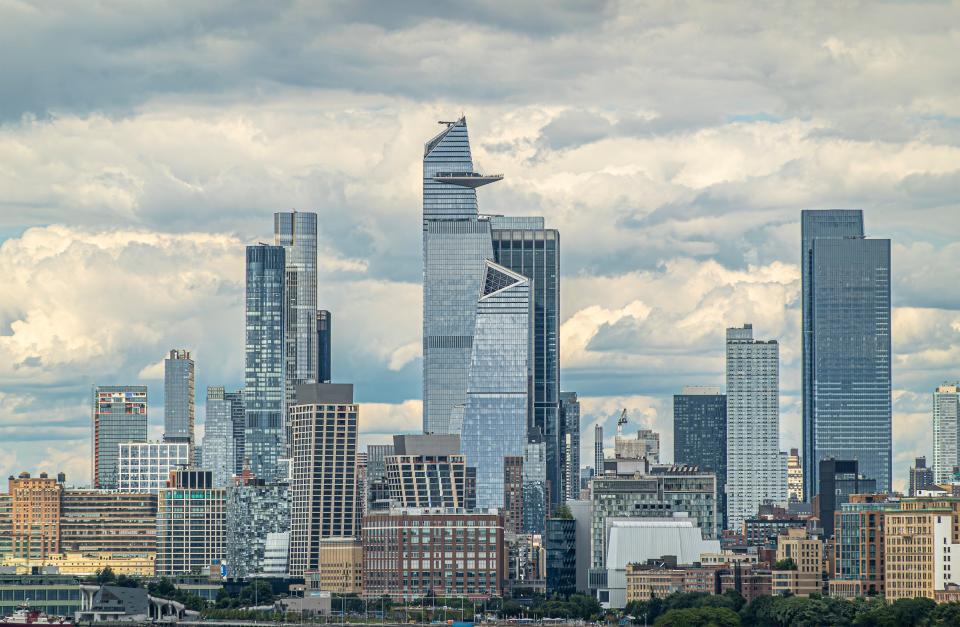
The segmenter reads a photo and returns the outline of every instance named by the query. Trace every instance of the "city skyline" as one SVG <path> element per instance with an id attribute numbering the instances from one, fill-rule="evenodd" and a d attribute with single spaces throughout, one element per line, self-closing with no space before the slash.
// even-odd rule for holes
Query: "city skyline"
<path id="1" fill-rule="evenodd" d="M 0 471 L 65 472 L 78 485 L 89 476 L 90 385 L 148 385 L 150 398 L 149 440 L 160 440 L 164 411 L 162 359 L 172 346 L 190 350 L 196 362 L 196 389 L 243 386 L 243 246 L 271 241 L 270 216 L 289 209 L 318 213 L 318 305 L 337 314 L 334 382 L 355 382 L 362 410 L 361 445 L 421 429 L 419 155 L 437 120 L 469 117 L 477 170 L 503 172 L 504 181 L 483 190 L 482 213 L 542 216 L 563 234 L 560 389 L 579 393 L 582 461 L 589 463 L 594 423 L 602 419 L 610 449 L 619 408 L 628 407 L 632 427 L 652 427 L 663 436 L 665 458 L 671 455 L 671 398 L 686 385 L 720 385 L 723 380 L 723 328 L 748 322 L 781 346 L 781 450 L 801 446 L 800 210 L 835 207 L 862 209 L 872 237 L 892 240 L 893 487 L 905 488 L 907 469 L 917 455 L 932 459 L 931 390 L 958 377 L 960 303 L 952 288 L 960 254 L 955 193 L 960 149 L 948 87 L 951 71 L 934 52 L 949 41 L 937 25 L 938 7 L 917 8 L 923 18 L 907 19 L 890 5 L 877 14 L 897 23 L 909 45 L 897 48 L 879 29 L 835 8 L 830 30 L 796 7 L 785 16 L 810 28 L 793 30 L 762 8 L 739 16 L 768 36 L 740 44 L 728 20 L 707 26 L 688 13 L 661 23 L 667 37 L 656 44 L 646 28 L 616 20 L 616 12 L 556 10 L 534 31 L 493 8 L 468 17 L 419 14 L 449 27 L 432 29 L 392 14 L 333 14 L 317 37 L 323 46 L 345 33 L 372 28 L 401 59 L 436 55 L 451 34 L 476 33 L 481 47 L 460 60 L 471 70 L 443 85 L 416 70 L 392 68 L 385 55 L 359 55 L 360 70 L 348 78 L 325 67 L 291 82 L 265 66 L 248 68 L 250 84 L 278 86 L 260 93 L 243 87 L 233 60 L 217 60 L 224 81 L 207 88 L 174 76 L 145 86 L 124 72 L 63 93 L 12 87 L 0 106 L 0 152 L 33 156 L 9 160 L 13 174 L 0 174 L 0 267 L 10 287 L 0 298 Z M 710 67 L 711 84 L 680 52 L 689 43 L 683 26 L 704 26 L 696 50 L 752 68 L 745 75 Z M 511 60 L 533 86 L 477 62 L 504 48 L 519 51 Z M 18 72 L 44 74 L 46 58 L 27 54 L 19 70 L 0 69 L 6 85 L 21 85 Z M 610 69 L 595 79 L 570 59 L 581 55 Z M 599 45 L 607 35 L 623 42 L 633 30 L 640 36 L 622 52 Z M 81 22 L 74 43 L 83 49 L 99 38 Z M 30 30 L 30 18 L 15 15 L 0 28 Z M 757 61 L 747 45 L 763 46 L 773 70 Z M 272 54 L 261 30 L 246 45 Z M 203 398 L 197 398 L 197 442 L 202 441 Z M 568 91 L 571 76 L 595 88 Z M 195 60 L 174 56 L 178 69 L 197 67 Z M 125 295 L 106 308 L 99 301 L 111 292 Z M 887 77 L 909 74 L 909 90 Z M 161 39 L 158 49 L 174 51 L 176 39 Z M 816 75 L 824 90 L 798 79 Z M 140 15 L 120 23 L 157 23 Z M 108 36 L 96 50 L 111 52 Z"/>

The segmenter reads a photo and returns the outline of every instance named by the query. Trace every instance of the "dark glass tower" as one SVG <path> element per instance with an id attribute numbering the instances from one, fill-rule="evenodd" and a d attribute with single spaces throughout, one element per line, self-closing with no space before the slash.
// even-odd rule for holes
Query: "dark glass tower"
<path id="1" fill-rule="evenodd" d="M 244 446 L 250 469 L 256 476 L 269 482 L 281 478 L 280 459 L 284 454 L 285 434 L 286 347 L 285 342 L 285 253 L 283 247 L 260 244 L 246 248 L 246 333 L 244 398 L 246 418 Z"/>
<path id="2" fill-rule="evenodd" d="M 561 449 L 562 457 L 561 463 L 564 497 L 569 500 L 579 499 L 580 487 L 580 406 L 576 392 L 560 392 Z"/>
<path id="3" fill-rule="evenodd" d="M 331 358 L 332 336 L 332 315 L 330 311 L 324 310 L 318 310 L 316 313 L 316 328 L 318 353 L 317 357 L 318 375 L 318 383 L 327 383 L 331 382 Z"/>
<path id="4" fill-rule="evenodd" d="M 858 210 L 804 210 L 802 214 L 803 349 L 803 419 L 805 496 L 809 499 L 819 492 L 819 461 L 826 458 L 857 460 L 861 473 L 876 480 L 878 489 L 887 493 L 891 487 L 892 408 L 891 389 L 890 242 L 885 239 L 865 239 L 862 212 Z"/>
<path id="5" fill-rule="evenodd" d="M 531 441 L 543 441 L 546 445 L 546 466 L 552 504 L 558 504 L 564 500 L 562 489 L 563 435 L 560 428 L 559 411 L 560 401 L 559 380 L 559 234 L 557 230 L 544 228 L 544 218 L 515 218 L 493 217 L 491 221 L 494 257 L 497 263 L 531 279 L 533 296 L 532 340 L 533 346 L 533 374 L 529 429 Z"/>
<path id="6" fill-rule="evenodd" d="M 676 464 L 699 466 L 701 470 L 716 473 L 718 508 L 725 525 L 725 490 L 727 467 L 727 441 L 726 396 L 720 393 L 720 389 L 716 387 L 684 387 L 682 394 L 674 395 L 673 433 L 674 441 L 674 459 Z"/>

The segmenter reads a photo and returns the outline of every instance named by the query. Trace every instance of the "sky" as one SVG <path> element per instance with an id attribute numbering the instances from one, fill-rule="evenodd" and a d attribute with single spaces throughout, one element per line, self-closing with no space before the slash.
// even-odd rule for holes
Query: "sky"
<path id="1" fill-rule="evenodd" d="M 561 385 L 582 397 L 584 464 L 592 460 L 593 424 L 603 423 L 610 447 L 620 407 L 628 408 L 631 430 L 644 426 L 661 432 L 663 459 L 672 460 L 672 396 L 685 385 L 722 385 L 724 328 L 751 321 L 758 339 L 779 339 L 781 355 L 781 449 L 800 446 L 800 209 L 862 208 L 868 236 L 892 239 L 894 484 L 902 489 L 914 455 L 931 455 L 931 393 L 938 383 L 960 379 L 960 4 L 947 2 L 493 2 L 93 2 L 0 0 L 0 290 L 0 473 L 65 471 L 71 484 L 89 483 L 91 384 L 148 384 L 152 437 L 163 431 L 162 359 L 172 347 L 189 348 L 197 361 L 197 415 L 201 428 L 206 385 L 242 386 L 244 245 L 272 240 L 272 212 L 294 209 L 319 213 L 319 305 L 333 312 L 333 379 L 355 384 L 363 443 L 421 428 L 421 161 L 423 144 L 440 130 L 437 121 L 467 115 L 476 169 L 505 174 L 504 181 L 478 191 L 482 213 L 542 216 L 561 233 Z"/>

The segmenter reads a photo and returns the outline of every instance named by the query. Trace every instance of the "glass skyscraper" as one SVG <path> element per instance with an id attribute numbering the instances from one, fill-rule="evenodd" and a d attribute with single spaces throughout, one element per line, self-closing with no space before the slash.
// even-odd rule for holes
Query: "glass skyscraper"
<path id="1" fill-rule="evenodd" d="M 285 276 L 286 373 L 285 392 L 285 407 L 292 404 L 297 386 L 317 381 L 317 213 L 292 211 L 274 213 L 274 244 L 284 248 L 286 269 Z M 285 417 L 286 425 L 286 440 L 289 446 L 290 438 L 289 419 Z"/>
<path id="2" fill-rule="evenodd" d="M 495 262 L 530 279 L 533 298 L 532 339 L 532 371 L 530 439 L 544 442 L 546 449 L 546 470 L 552 504 L 558 504 L 564 500 L 562 471 L 563 451 L 563 435 L 560 428 L 559 353 L 559 236 L 558 230 L 545 228 L 543 218 L 515 218 L 491 217 L 493 249 Z"/>
<path id="3" fill-rule="evenodd" d="M 204 454 L 203 467 L 211 471 L 214 487 L 228 487 L 235 472 L 235 453 L 233 421 L 231 409 L 231 401 L 227 400 L 225 389 L 219 386 L 209 386 L 207 390 L 203 447 Z"/>
<path id="4" fill-rule="evenodd" d="M 673 416 L 674 462 L 679 465 L 689 465 L 698 466 L 700 470 L 715 473 L 717 478 L 717 491 L 719 516 L 722 520 L 725 516 L 725 490 L 727 466 L 727 413 L 726 396 L 720 393 L 720 387 L 685 386 L 681 394 L 673 396 Z"/>
<path id="5" fill-rule="evenodd" d="M 891 487 L 892 410 L 891 386 L 890 241 L 886 239 L 868 239 L 864 237 L 862 212 L 858 210 L 804 210 L 802 216 L 803 343 L 803 415 L 805 495 L 808 499 L 817 494 L 819 461 L 825 458 L 857 460 L 861 474 L 877 481 L 878 489 L 887 493 Z"/>
<path id="6" fill-rule="evenodd" d="M 195 366 L 189 351 L 182 349 L 173 349 L 165 360 L 164 397 L 164 434 L 163 438 L 165 442 L 187 442 L 192 449 L 194 442 L 195 402 Z"/>
<path id="7" fill-rule="evenodd" d="M 499 508 L 504 506 L 504 456 L 523 457 L 528 435 L 527 424 L 530 378 L 530 323 L 532 306 L 529 279 L 487 260 L 482 290 L 476 304 L 476 329 L 472 339 L 466 399 L 462 412 L 462 451 L 467 457 L 467 463 L 477 469 L 477 506 L 481 508 Z"/>
<path id="8" fill-rule="evenodd" d="M 501 176 L 485 176 L 474 172 L 465 118 L 443 123 L 447 127 L 425 145 L 423 164 L 423 232 L 424 236 L 423 365 L 424 433 L 456 434 L 467 392 L 467 380 L 474 337 L 477 300 L 484 274 L 484 262 L 493 258 L 490 221 L 478 216 L 476 188 L 501 179 Z M 451 428 L 452 417 L 456 424 Z"/>
<path id="9" fill-rule="evenodd" d="M 246 331 L 244 400 L 246 417 L 244 438 L 245 456 L 249 461 L 249 468 L 258 477 L 270 482 L 281 478 L 279 459 L 284 455 L 285 433 L 286 354 L 285 347 L 285 251 L 283 247 L 262 244 L 246 247 Z"/>
<path id="10" fill-rule="evenodd" d="M 146 442 L 147 438 L 148 404 L 147 386 L 94 386 L 92 393 L 92 484 L 95 489 L 116 489 L 118 485 L 118 463 L 120 443 L 131 442 Z"/>
<path id="11" fill-rule="evenodd" d="M 316 313 L 317 353 L 317 383 L 329 383 L 332 379 L 332 365 L 331 361 L 332 347 L 332 315 L 330 311 L 324 310 L 318 310 Z"/>

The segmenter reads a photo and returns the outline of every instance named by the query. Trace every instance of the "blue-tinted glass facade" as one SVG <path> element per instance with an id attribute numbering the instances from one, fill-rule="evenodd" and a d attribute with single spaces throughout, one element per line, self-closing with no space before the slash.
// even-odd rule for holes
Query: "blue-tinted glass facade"
<path id="1" fill-rule="evenodd" d="M 170 350 L 168 358 L 164 362 L 165 368 L 164 391 L 164 442 L 188 442 L 193 448 L 194 442 L 195 398 L 194 362 L 187 350 Z"/>
<path id="2" fill-rule="evenodd" d="M 715 473 L 717 478 L 718 507 L 721 518 L 725 525 L 725 491 L 727 467 L 727 444 L 726 437 L 727 429 L 726 396 L 717 393 L 687 393 L 674 395 L 673 429 L 674 447 L 674 460 L 676 464 L 698 466 L 701 470 Z"/>
<path id="3" fill-rule="evenodd" d="M 285 277 L 285 254 L 283 246 L 257 245 L 246 248 L 246 333 L 244 398 L 246 419 L 244 445 L 249 467 L 256 476 L 267 481 L 278 480 L 281 473 L 278 462 L 284 453 L 285 430 L 284 426 L 286 374 L 284 281 Z"/>
<path id="4" fill-rule="evenodd" d="M 493 258 L 489 220 L 479 220 L 475 188 L 436 180 L 438 175 L 451 172 L 473 172 L 473 167 L 465 119 L 459 119 L 426 144 L 423 163 L 424 298 L 423 365 L 424 432 L 437 434 L 456 433 L 456 428 L 451 429 L 451 415 L 465 404 L 475 321 L 476 307 L 485 260 Z"/>
<path id="5" fill-rule="evenodd" d="M 876 479 L 878 489 L 887 493 L 891 487 L 892 407 L 891 394 L 890 277 L 890 240 L 863 238 L 862 212 L 846 210 L 804 211 L 802 215 L 803 265 L 803 316 L 804 468 L 805 494 L 810 498 L 818 493 L 819 461 L 826 458 L 857 460 L 861 474 Z"/>
<path id="6" fill-rule="evenodd" d="M 562 472 L 563 458 L 563 435 L 560 425 L 559 386 L 559 234 L 557 230 L 544 228 L 543 218 L 512 218 L 492 217 L 491 221 L 494 258 L 497 263 L 530 279 L 533 298 L 532 339 L 533 343 L 532 368 L 533 376 L 529 427 L 531 440 L 543 441 L 546 446 L 546 470 L 552 504 L 562 503 L 564 497 Z"/>
<path id="7" fill-rule="evenodd" d="M 235 472 L 235 452 L 233 422 L 231 411 L 231 402 L 225 398 L 226 393 L 223 387 L 215 386 L 209 386 L 207 392 L 205 411 L 205 423 L 203 445 L 204 458 L 203 467 L 212 473 L 214 487 L 226 487 L 231 484 L 231 479 Z"/>
<path id="8" fill-rule="evenodd" d="M 461 447 L 469 466 L 476 467 L 477 485 L 477 506 L 481 508 L 501 508 L 504 502 L 504 456 L 523 457 L 527 437 L 530 337 L 531 299 L 529 279 L 488 261 L 483 284 L 487 287 L 475 303 L 476 324 L 472 345 L 466 399 L 463 409 Z M 512 279 L 504 288 L 498 279 L 504 277 Z"/>
<path id="9" fill-rule="evenodd" d="M 332 315 L 330 311 L 324 310 L 318 310 L 316 313 L 317 353 L 317 383 L 329 383 L 332 379 L 332 363 L 331 359 L 332 347 Z"/>
<path id="10" fill-rule="evenodd" d="M 240 475 L 242 471 L 245 457 L 245 444 L 246 416 L 245 405 L 243 397 L 243 389 L 232 392 L 225 392 L 224 397 L 230 404 L 230 408 L 233 430 L 233 435 L 232 439 L 233 443 L 234 461 L 233 474 Z"/>

